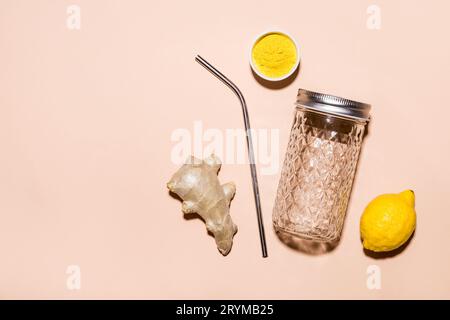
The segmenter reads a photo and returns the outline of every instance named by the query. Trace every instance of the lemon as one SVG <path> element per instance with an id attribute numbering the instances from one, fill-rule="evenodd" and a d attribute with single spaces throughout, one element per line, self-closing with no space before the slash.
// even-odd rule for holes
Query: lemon
<path id="1" fill-rule="evenodd" d="M 399 247 L 407 241 L 414 231 L 416 224 L 416 213 L 414 208 L 415 202 L 415 196 L 413 190 L 407 190 L 397 194 L 384 194 L 377 197 L 370 202 L 362 214 L 360 222 L 360 232 L 364 248 L 375 252 L 390 251 Z"/>

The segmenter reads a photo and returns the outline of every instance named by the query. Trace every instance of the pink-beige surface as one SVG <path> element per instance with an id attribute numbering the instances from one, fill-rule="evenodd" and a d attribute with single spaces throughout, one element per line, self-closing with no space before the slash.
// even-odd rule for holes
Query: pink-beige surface
<path id="1" fill-rule="evenodd" d="M 450 175 L 449 76 L 450 72 L 449 1 L 184 1 L 44 1 L 0 0 L 0 298 L 269 298 L 273 299 L 342 298 L 450 298 Z M 184 220 L 179 201 L 169 196 L 165 184 L 178 166 L 171 161 L 171 134 L 177 127 L 192 130 L 194 121 L 201 120 L 205 128 L 242 128 L 242 114 L 235 96 L 193 60 L 198 53 L 211 61 L 238 84 L 247 99 L 253 128 L 280 129 L 280 161 L 286 149 L 297 89 L 301 87 L 372 103 L 372 118 L 362 151 L 341 241 L 335 251 L 313 257 L 289 248 L 278 239 L 271 228 L 271 215 L 279 174 L 260 176 L 260 189 L 270 258 L 261 259 L 249 169 L 244 164 L 224 165 L 219 175 L 222 182 L 235 181 L 238 191 L 230 206 L 233 219 L 239 227 L 231 254 L 222 258 L 200 220 Z M 416 193 L 417 229 L 407 248 L 394 257 L 376 260 L 363 252 L 359 237 L 359 218 L 366 204 L 377 194 L 413 189 Z M 281 89 L 266 88 L 252 76 L 248 61 L 248 48 L 256 34 L 275 28 L 289 32 L 300 43 L 301 69 L 294 81 Z M 81 30 L 68 30 L 66 8 L 73 3 L 81 8 Z M 374 3 L 381 9 L 381 30 L 367 28 L 367 8 Z M 81 267 L 81 289 L 69 290 L 66 283 L 70 264 Z M 372 291 L 367 287 L 368 267 L 376 264 L 381 272 L 381 289 Z"/>

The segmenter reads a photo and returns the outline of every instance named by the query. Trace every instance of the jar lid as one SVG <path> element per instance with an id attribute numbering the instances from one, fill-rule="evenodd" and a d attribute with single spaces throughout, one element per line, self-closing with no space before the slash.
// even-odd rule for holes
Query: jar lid
<path id="1" fill-rule="evenodd" d="M 370 117 L 369 113 L 371 108 L 369 104 L 359 102 L 331 95 L 314 92 L 303 89 L 298 89 L 297 103 L 307 108 L 343 117 L 365 121 L 369 121 Z"/>

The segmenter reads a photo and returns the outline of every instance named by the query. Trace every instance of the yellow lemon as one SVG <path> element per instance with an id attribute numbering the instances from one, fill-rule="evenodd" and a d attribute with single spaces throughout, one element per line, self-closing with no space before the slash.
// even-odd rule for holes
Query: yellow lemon
<path id="1" fill-rule="evenodd" d="M 378 252 L 394 250 L 404 244 L 412 234 L 415 229 L 416 223 L 416 213 L 414 208 L 415 202 L 415 196 L 413 190 L 407 190 L 397 194 L 384 194 L 377 197 L 370 202 L 362 214 L 360 222 L 360 230 L 364 248 L 369 250 Z"/>

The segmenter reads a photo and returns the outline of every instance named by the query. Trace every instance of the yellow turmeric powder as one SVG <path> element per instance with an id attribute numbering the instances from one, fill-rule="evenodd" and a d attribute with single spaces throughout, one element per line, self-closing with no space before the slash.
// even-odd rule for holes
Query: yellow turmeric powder
<path id="1" fill-rule="evenodd" d="M 284 76 L 291 72 L 296 65 L 297 59 L 297 51 L 295 43 L 286 35 L 281 33 L 270 33 L 260 38 L 255 44 L 252 50 L 252 62 L 259 72 L 267 77 L 276 79 Z"/>

